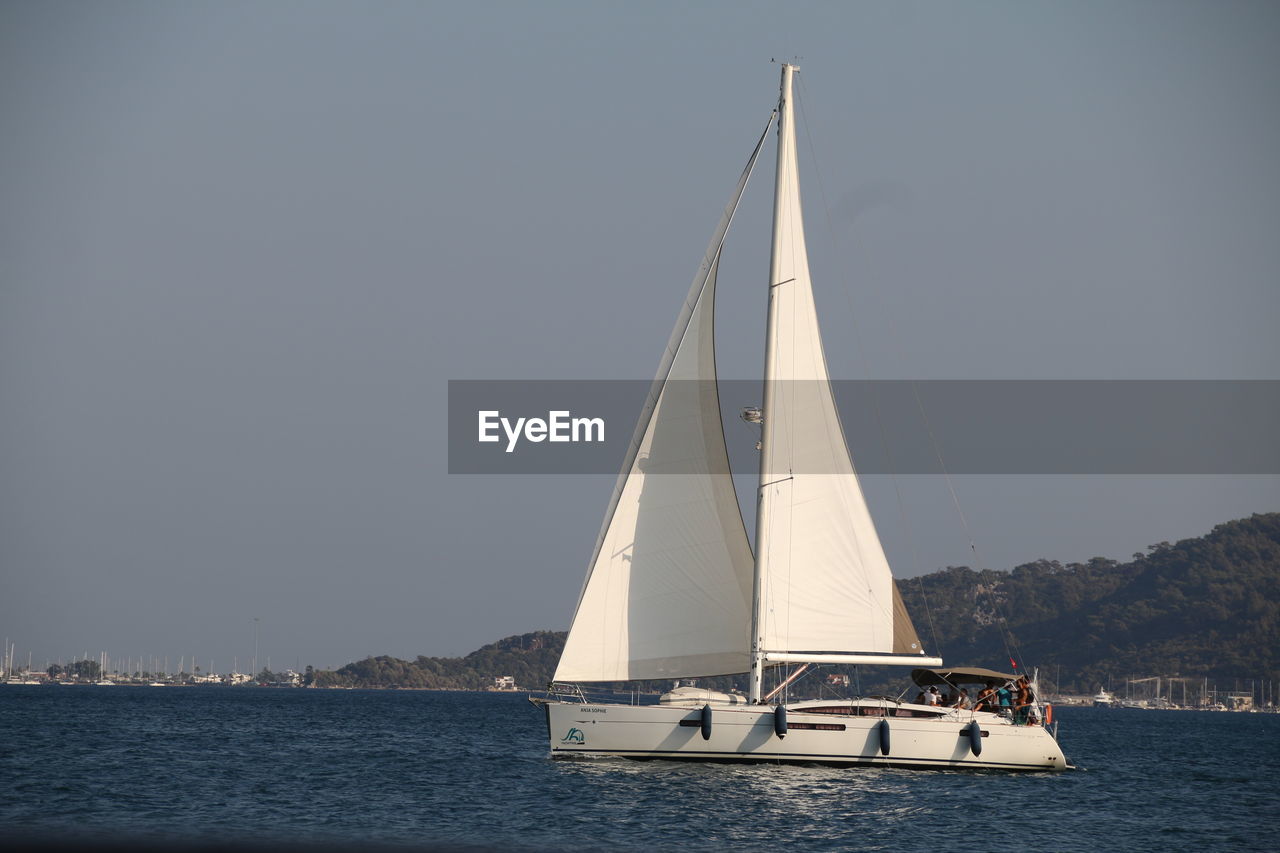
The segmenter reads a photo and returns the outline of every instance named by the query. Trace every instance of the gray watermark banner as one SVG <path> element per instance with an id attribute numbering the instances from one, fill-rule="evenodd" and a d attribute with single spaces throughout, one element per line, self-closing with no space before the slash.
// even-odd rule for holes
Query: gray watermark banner
<path id="1" fill-rule="evenodd" d="M 860 474 L 941 474 L 985 474 L 1280 475 L 1280 380 L 851 380 L 831 382 L 850 453 Z M 625 458 L 652 383 L 640 380 L 451 380 L 448 389 L 448 461 L 450 474 L 616 474 Z M 720 381 L 718 398 L 732 470 L 745 474 L 757 471 L 760 426 L 740 419 L 742 409 L 761 405 L 761 381 Z M 701 401 L 703 418 L 716 407 L 716 385 L 670 382 L 663 400 Z M 812 382 L 779 383 L 775 399 L 814 400 Z M 663 465 L 662 473 L 689 473 L 677 463 Z"/>

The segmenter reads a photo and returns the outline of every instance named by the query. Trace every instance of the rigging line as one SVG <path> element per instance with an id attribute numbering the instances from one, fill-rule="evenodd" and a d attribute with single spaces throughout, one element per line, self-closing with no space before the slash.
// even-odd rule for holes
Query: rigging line
<path id="1" fill-rule="evenodd" d="M 900 520 L 904 528 L 913 563 L 918 572 L 921 566 L 917 539 L 905 508 L 901 487 L 891 453 L 876 383 L 871 380 L 872 402 L 872 412 L 876 422 L 882 449 L 885 454 Z M 811 156 L 818 182 L 829 239 L 837 254 L 841 254 L 841 243 L 836 242 L 829 204 L 825 195 L 825 189 L 812 132 L 808 124 L 803 99 L 797 98 L 799 112 L 811 152 Z M 850 313 L 850 325 L 854 332 L 853 337 L 865 371 L 870 364 L 862 337 L 858 334 L 857 313 L 853 300 L 852 288 L 846 279 L 843 288 Z M 939 649 L 940 645 L 928 597 L 921 576 L 917 574 L 917 583 L 924 606 L 934 649 Z M 810 97 L 803 76 L 799 83 L 805 100 Z M 847 264 L 841 263 L 840 270 L 848 270 Z M 892 335 L 897 340 L 897 333 L 893 330 Z"/>
<path id="2" fill-rule="evenodd" d="M 812 675 L 816 673 L 821 669 L 821 665 L 813 665 L 797 677 L 795 681 L 788 685 L 785 689 L 786 694 L 789 696 L 791 689 L 797 686 L 803 681 L 807 679 Z"/>
<path id="3" fill-rule="evenodd" d="M 976 569 L 979 575 L 986 570 L 960 504 L 952 478 L 947 468 L 938 442 L 927 414 L 916 382 L 912 381 L 911 386 L 915 400 L 956 510 L 973 554 Z M 1017 649 L 1017 658 L 1021 658 L 1021 654 L 1012 635 L 1009 623 L 1001 608 L 993 586 L 988 595 L 1000 625 L 999 632 L 1007 654 L 1012 662 L 1015 658 L 1015 649 Z"/>

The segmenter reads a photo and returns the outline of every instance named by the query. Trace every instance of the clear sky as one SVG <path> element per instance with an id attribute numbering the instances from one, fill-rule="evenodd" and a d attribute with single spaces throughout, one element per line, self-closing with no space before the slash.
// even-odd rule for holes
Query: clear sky
<path id="1" fill-rule="evenodd" d="M 370 654 L 455 655 L 514 632 L 567 627 L 613 477 L 459 477 L 446 474 L 445 390 L 448 379 L 649 379 L 708 238 L 777 94 L 777 57 L 801 57 L 804 178 L 815 282 L 833 373 L 843 378 L 1280 379 L 1280 100 L 1280 5 L 1270 2 L 605 3 L 9 2 L 0 7 L 0 630 L 39 663 L 105 650 L 118 657 L 198 655 L 222 671 L 253 654 L 253 618 L 260 618 L 260 663 L 332 666 Z M 954 486 L 985 566 L 1128 555 L 1152 543 L 1204 534 L 1216 522 L 1280 507 L 1277 477 L 961 477 Z M 766 165 L 726 249 L 718 341 L 724 374 L 755 377 L 761 362 L 768 209 Z M 865 484 L 893 565 L 904 576 L 973 560 L 944 482 L 902 477 L 903 515 L 890 477 Z"/>

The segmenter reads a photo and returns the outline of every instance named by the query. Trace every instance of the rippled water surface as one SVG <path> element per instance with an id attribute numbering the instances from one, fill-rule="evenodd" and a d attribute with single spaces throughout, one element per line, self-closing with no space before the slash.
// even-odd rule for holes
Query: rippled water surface
<path id="1" fill-rule="evenodd" d="M 1016 775 L 759 765 L 745 766 L 616 760 L 550 761 L 542 715 L 520 695 L 425 692 L 116 687 L 0 687 L 0 834 L 65 839 L 142 838 L 410 844 L 467 844 L 534 849 L 673 848 L 768 850 L 1111 850 L 1273 849 L 1280 822 L 1280 715 L 1059 708 L 1065 753 L 1081 769 L 1072 773 Z"/>

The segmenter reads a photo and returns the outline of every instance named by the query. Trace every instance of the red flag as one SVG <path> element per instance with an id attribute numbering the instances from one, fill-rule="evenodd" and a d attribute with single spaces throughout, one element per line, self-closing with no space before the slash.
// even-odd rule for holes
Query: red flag
<path id="1" fill-rule="evenodd" d="M 1012 666 L 1016 673 L 1017 665 L 1016 661 L 1012 658 L 1010 658 L 1010 662 Z"/>

